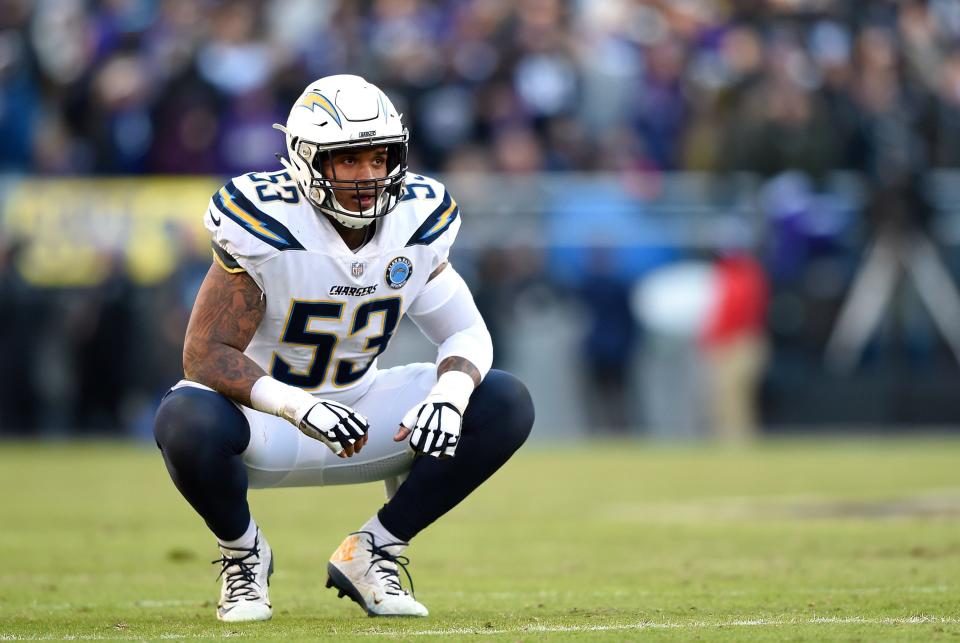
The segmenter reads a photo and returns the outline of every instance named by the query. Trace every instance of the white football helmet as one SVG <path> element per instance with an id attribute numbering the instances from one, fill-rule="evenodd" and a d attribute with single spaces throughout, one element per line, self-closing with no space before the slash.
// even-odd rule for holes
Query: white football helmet
<path id="1" fill-rule="evenodd" d="M 285 132 L 288 158 L 281 161 L 293 175 L 307 200 L 315 207 L 348 228 L 362 228 L 392 211 L 399 202 L 407 169 L 408 133 L 390 99 L 378 88 L 361 77 L 352 75 L 335 75 L 322 78 L 308 85 L 291 110 L 286 125 L 274 124 L 275 128 Z M 322 166 L 324 160 L 331 161 L 335 152 L 348 148 L 382 147 L 387 149 L 387 177 L 380 179 L 350 181 L 324 176 Z M 356 191 L 376 189 L 377 197 L 371 207 L 362 211 L 350 211 L 338 202 L 332 189 L 332 180 L 340 190 L 352 183 Z"/>

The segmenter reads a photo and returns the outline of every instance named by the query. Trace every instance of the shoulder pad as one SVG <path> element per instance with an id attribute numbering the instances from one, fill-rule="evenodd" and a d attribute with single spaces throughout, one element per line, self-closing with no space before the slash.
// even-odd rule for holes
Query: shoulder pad
<path id="1" fill-rule="evenodd" d="M 245 194 L 244 189 L 253 190 L 247 175 L 231 180 L 213 195 L 210 215 L 215 225 L 220 226 L 217 216 L 221 215 L 228 218 L 254 237 L 278 250 L 300 250 L 305 249 L 285 225 L 276 218 L 268 214 Z"/>
<path id="2" fill-rule="evenodd" d="M 422 245 L 430 245 L 435 241 L 457 221 L 459 214 L 459 208 L 456 202 L 442 183 L 431 178 L 419 175 L 411 175 L 406 184 L 406 193 L 401 200 L 421 199 L 421 208 L 417 208 L 423 213 L 418 218 L 419 226 L 407 242 L 405 246 Z"/>

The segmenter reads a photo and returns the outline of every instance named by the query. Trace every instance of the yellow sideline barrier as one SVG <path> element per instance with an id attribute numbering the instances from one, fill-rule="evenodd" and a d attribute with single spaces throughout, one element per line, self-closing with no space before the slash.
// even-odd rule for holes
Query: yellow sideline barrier
<path id="1" fill-rule="evenodd" d="M 209 254 L 209 237 L 201 222 L 210 197 L 224 181 L 220 177 L 150 177 L 146 178 L 24 179 L 10 182 L 0 197 L 0 234 L 26 242 L 26 248 L 16 266 L 28 283 L 44 287 L 78 287 L 95 285 L 105 278 L 116 258 L 122 259 L 132 279 L 140 285 L 154 284 L 168 277 L 182 257 L 199 252 Z"/>

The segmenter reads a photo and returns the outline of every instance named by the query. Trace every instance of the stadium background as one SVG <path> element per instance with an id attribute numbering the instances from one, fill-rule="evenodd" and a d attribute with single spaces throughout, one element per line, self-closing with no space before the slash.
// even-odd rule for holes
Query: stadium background
<path id="1" fill-rule="evenodd" d="M 0 624 L 0 639 L 213 639 L 225 636 L 283 640 L 403 638 L 538 640 L 956 640 L 960 589 L 958 457 L 960 310 L 954 284 L 960 275 L 960 1 L 700 0 L 264 0 L 0 0 Z M 519 373 L 532 389 L 539 413 L 532 443 L 454 511 L 418 537 L 410 550 L 418 595 L 432 611 L 428 621 L 370 619 L 323 587 L 325 557 L 383 501 L 382 484 L 253 492 L 248 500 L 278 554 L 274 621 L 238 629 L 214 621 L 214 542 L 171 483 L 150 436 L 153 408 L 178 377 L 184 328 L 211 251 L 200 218 L 212 192 L 234 173 L 275 169 L 283 138 L 271 128 L 310 79 L 344 71 L 363 74 L 389 92 L 411 126 L 413 170 L 442 177 L 460 204 L 464 223 L 453 260 L 470 283 L 495 337 L 498 365 Z M 433 358 L 414 328 L 404 325 L 382 362 Z"/>
<path id="2" fill-rule="evenodd" d="M 211 256 L 200 219 L 209 196 L 227 176 L 276 168 L 283 137 L 271 129 L 311 78 L 347 71 L 365 75 L 392 96 L 412 132 L 411 168 L 445 179 L 461 204 L 465 223 L 454 261 L 470 282 L 497 341 L 497 365 L 518 372 L 530 383 L 539 407 L 538 437 L 620 432 L 638 436 L 748 438 L 756 432 L 954 429 L 959 412 L 960 307 L 951 280 L 958 275 L 960 152 L 960 2 L 695 1 L 663 2 L 533 0 L 322 2 L 303 0 L 248 2 L 3 0 L 0 17 L 0 435 L 104 434 L 147 436 L 158 397 L 180 374 L 179 352 L 190 305 Z M 430 349 L 407 327 L 384 360 L 430 359 Z M 863 298 L 840 320 L 857 276 L 868 276 Z M 877 238 L 892 241 L 871 268 L 867 258 Z"/>

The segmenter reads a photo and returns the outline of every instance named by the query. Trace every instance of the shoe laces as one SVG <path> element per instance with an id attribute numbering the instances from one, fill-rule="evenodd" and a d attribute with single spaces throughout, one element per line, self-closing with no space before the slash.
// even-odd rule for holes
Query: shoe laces
<path id="1" fill-rule="evenodd" d="M 369 535 L 369 552 L 371 556 L 371 562 L 366 571 L 367 574 L 376 566 L 375 572 L 379 574 L 381 582 L 387 586 L 386 594 L 397 595 L 407 593 L 415 598 L 414 588 L 412 578 L 407 568 L 411 561 L 406 556 L 392 554 L 387 548 L 394 546 L 405 546 L 409 543 L 398 542 L 388 543 L 378 546 L 372 533 L 368 532 L 356 532 Z M 407 579 L 410 590 L 405 592 L 401 584 L 399 572 L 402 569 Z"/>
<path id="2" fill-rule="evenodd" d="M 221 564 L 222 568 L 216 580 L 226 575 L 226 583 L 227 595 L 226 602 L 236 602 L 242 598 L 254 599 L 259 597 L 258 584 L 255 579 L 256 569 L 262 562 L 259 557 L 259 538 L 256 539 L 253 548 L 230 548 L 230 552 L 246 552 L 240 557 L 229 557 L 224 554 L 220 559 L 214 560 L 212 564 Z"/>

